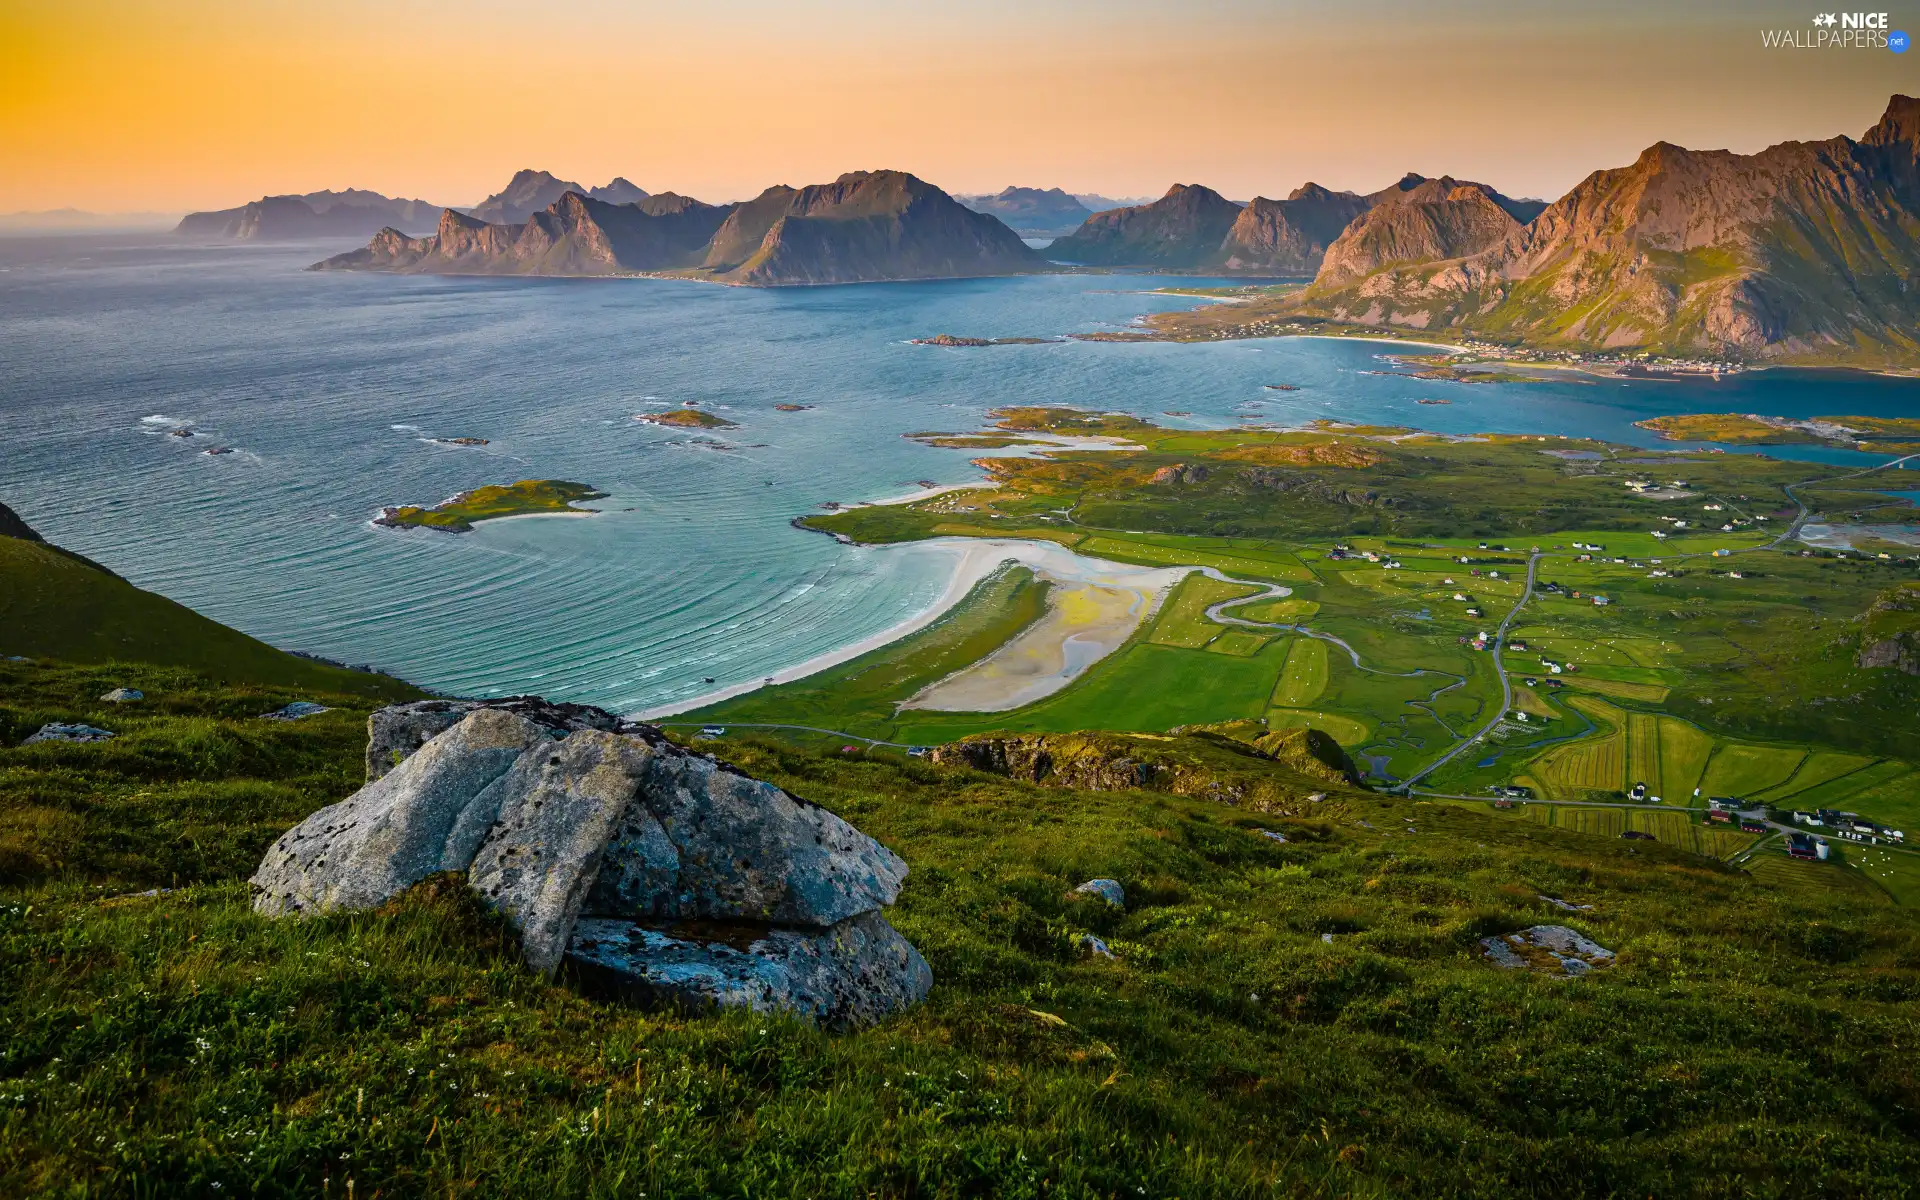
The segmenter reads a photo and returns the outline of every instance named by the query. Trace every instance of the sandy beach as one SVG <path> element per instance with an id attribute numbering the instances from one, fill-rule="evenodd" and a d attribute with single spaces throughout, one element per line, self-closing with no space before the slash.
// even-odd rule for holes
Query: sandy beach
<path id="1" fill-rule="evenodd" d="M 871 553 L 931 552 L 951 557 L 952 567 L 946 587 L 933 604 L 919 614 L 862 639 L 773 673 L 769 679 L 776 684 L 791 682 L 851 660 L 927 627 L 959 603 L 979 582 L 1008 562 L 1020 563 L 1060 584 L 1111 587 L 1141 593 L 1154 592 L 1154 601 L 1138 612 L 1124 635 L 1088 659 L 1081 656 L 1109 640 L 1104 633 L 1076 647 L 1068 673 L 1053 672 L 1058 681 L 1047 693 L 1061 686 L 1124 641 L 1151 614 L 1160 594 L 1196 567 L 1143 567 L 1082 556 L 1054 543 L 1007 539 L 941 538 L 918 543 L 872 548 Z M 657 720 L 754 691 L 768 683 L 765 678 L 715 690 L 700 696 L 629 714 L 636 720 Z"/>

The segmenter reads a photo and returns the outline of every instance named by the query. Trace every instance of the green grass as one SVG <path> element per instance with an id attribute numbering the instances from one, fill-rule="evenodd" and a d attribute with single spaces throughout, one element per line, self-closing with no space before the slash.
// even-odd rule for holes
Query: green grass
<path id="1" fill-rule="evenodd" d="M 1701 787 L 1705 795 L 1741 798 L 1754 797 L 1787 779 L 1801 763 L 1807 752 L 1797 748 L 1721 743 L 1708 763 Z"/>
<path id="2" fill-rule="evenodd" d="M 1788 802 L 1795 796 L 1847 776 L 1854 775 L 1870 765 L 1874 760 L 1862 756 L 1826 751 L 1818 751 L 1808 755 L 1788 779 L 1759 793 L 1756 797 L 1774 804 Z"/>
<path id="3" fill-rule="evenodd" d="M 1146 638 L 1152 644 L 1197 649 L 1205 646 L 1227 628 L 1206 618 L 1206 609 L 1215 603 L 1256 593 L 1257 588 L 1221 582 L 1195 573 L 1180 581 L 1165 600 Z"/>
<path id="4" fill-rule="evenodd" d="M 509 936 L 450 876 L 375 912 L 300 922 L 255 917 L 241 879 L 278 830 L 359 782 L 354 720 L 267 727 L 248 716 L 253 697 L 166 675 L 175 705 L 122 745 L 0 751 L 0 811 L 85 811 L 92 826 L 61 865 L 0 892 L 0 1187 L 5 1195 L 346 1195 L 506 1195 L 1351 1196 L 1897 1194 L 1920 1168 L 1909 1103 L 1916 1081 L 1904 1043 L 1920 987 L 1920 917 L 1849 891 L 1779 888 L 1676 847 L 1619 841 L 1455 807 L 1359 796 L 1306 819 L 1279 819 L 1164 794 L 1055 791 L 913 763 L 844 760 L 758 740 L 725 745 L 740 767 L 840 813 L 902 854 L 913 868 L 893 918 L 931 962 L 938 982 L 926 1005 L 869 1031 L 830 1037 L 775 1017 L 657 1015 L 606 1003 L 522 969 Z M 1542 922 L 1573 924 L 1619 953 L 1616 967 L 1571 983 L 1497 971 L 1475 957 L 1476 939 Z M 38 719 L 39 705 L 95 687 L 86 669 L 13 664 L 0 679 L 0 712 L 14 729 Z M 1069 899 L 1071 886 L 1096 874 L 1122 880 L 1130 900 L 1123 913 Z M 1082 960 L 1072 948 L 1082 931 L 1106 938 L 1117 960 Z M 153 897 L 116 894 L 174 879 L 187 887 Z M 1574 916 L 1546 906 L 1539 894 L 1595 906 Z"/>
<path id="5" fill-rule="evenodd" d="M 91 664 L 134 662 L 181 668 L 237 684 L 400 699 L 417 697 L 420 692 L 390 677 L 342 669 L 290 655 L 42 543 L 0 535 L 0 656 L 46 657 Z M 100 693 L 120 685 L 120 675 L 108 671 Z"/>
<path id="6" fill-rule="evenodd" d="M 1311 704 L 1325 690 L 1328 679 L 1328 644 L 1316 638 L 1296 637 L 1291 640 L 1285 667 L 1274 690 L 1271 703 L 1276 707 L 1297 708 Z"/>
<path id="7" fill-rule="evenodd" d="M 1713 859 L 1724 859 L 1752 844 L 1754 835 L 1698 823 L 1686 810 L 1673 810 L 1662 807 L 1628 808 L 1587 808 L 1565 805 L 1529 804 L 1519 811 L 1532 822 L 1617 840 L 1629 830 L 1649 833 L 1662 844 L 1688 850 Z"/>

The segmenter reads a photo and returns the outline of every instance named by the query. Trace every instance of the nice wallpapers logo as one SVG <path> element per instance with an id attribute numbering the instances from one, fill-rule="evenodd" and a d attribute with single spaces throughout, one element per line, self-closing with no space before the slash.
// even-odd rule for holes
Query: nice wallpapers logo
<path id="1" fill-rule="evenodd" d="M 1762 31 L 1762 46 L 1771 49 L 1814 49 L 1819 50 L 1886 49 L 1898 54 L 1908 50 L 1909 40 L 1907 33 L 1890 28 L 1888 13 L 1882 12 L 1822 12 L 1812 15 L 1811 28 L 1793 29 L 1768 29 Z"/>

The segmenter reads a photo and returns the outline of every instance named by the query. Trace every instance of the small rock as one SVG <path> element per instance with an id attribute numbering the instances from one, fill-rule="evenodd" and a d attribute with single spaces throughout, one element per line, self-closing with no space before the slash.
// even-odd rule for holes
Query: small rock
<path id="1" fill-rule="evenodd" d="M 329 711 L 327 707 L 310 702 L 296 701 L 272 712 L 261 714 L 261 718 L 286 721 L 297 720 Z"/>
<path id="2" fill-rule="evenodd" d="M 1563 926 L 1539 925 L 1520 932 L 1482 939 L 1479 943 L 1484 955 L 1496 965 L 1506 969 L 1525 969 L 1558 977 L 1578 976 L 1611 965 L 1615 957 L 1613 953 L 1573 930 Z"/>
<path id="3" fill-rule="evenodd" d="M 1594 906 L 1590 904 L 1575 904 L 1562 899 L 1543 895 L 1538 895 L 1538 899 L 1565 911 L 1591 911 Z"/>
<path id="4" fill-rule="evenodd" d="M 1123 887 L 1118 881 L 1107 878 L 1097 878 L 1083 883 L 1073 890 L 1075 895 L 1091 895 L 1103 900 L 1112 907 L 1122 910 L 1125 906 L 1125 899 Z"/>
<path id="5" fill-rule="evenodd" d="M 1107 944 L 1100 938 L 1091 934 L 1082 934 L 1077 940 L 1076 945 L 1083 955 L 1090 957 L 1100 957 L 1114 960 L 1115 956 Z"/>
<path id="6" fill-rule="evenodd" d="M 99 697 L 100 701 L 118 703 L 144 700 L 144 694 L 141 690 L 119 687 Z"/>
<path id="7" fill-rule="evenodd" d="M 1331 933 L 1324 933 L 1321 935 L 1323 943 L 1332 944 L 1334 940 L 1334 935 Z"/>
<path id="8" fill-rule="evenodd" d="M 1262 836 L 1279 843 L 1287 843 L 1288 839 L 1282 834 L 1276 831 L 1263 829 L 1258 831 Z"/>
<path id="9" fill-rule="evenodd" d="M 109 740 L 116 736 L 113 732 L 82 724 L 47 723 L 20 744 L 25 745 L 43 742 L 95 742 Z"/>

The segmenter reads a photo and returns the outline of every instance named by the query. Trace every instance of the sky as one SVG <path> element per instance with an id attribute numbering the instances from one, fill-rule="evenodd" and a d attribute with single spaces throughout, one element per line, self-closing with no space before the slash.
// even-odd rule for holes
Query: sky
<path id="1" fill-rule="evenodd" d="M 1283 195 L 1305 181 L 1369 192 L 1409 171 L 1481 180 L 1513 195 L 1555 199 L 1592 170 L 1626 164 L 1655 140 L 1748 152 L 1778 141 L 1861 134 L 1894 92 L 1920 93 L 1920 49 L 1763 49 L 1761 30 L 1814 31 L 1812 0 L 1529 0 L 1293 2 L 1289 0 L 700 0 L 0 0 L 0 210 L 180 211 L 233 206 L 262 195 L 354 186 L 444 204 L 472 204 L 528 166 L 591 186 L 621 174 L 649 191 L 673 190 L 714 202 L 749 197 L 772 183 L 803 185 L 857 169 L 904 168 L 953 192 L 993 191 L 1012 183 L 1118 196 L 1158 195 L 1174 182 L 1203 183 L 1235 199 Z M 1920 33 L 1920 0 L 1888 23 Z"/>

